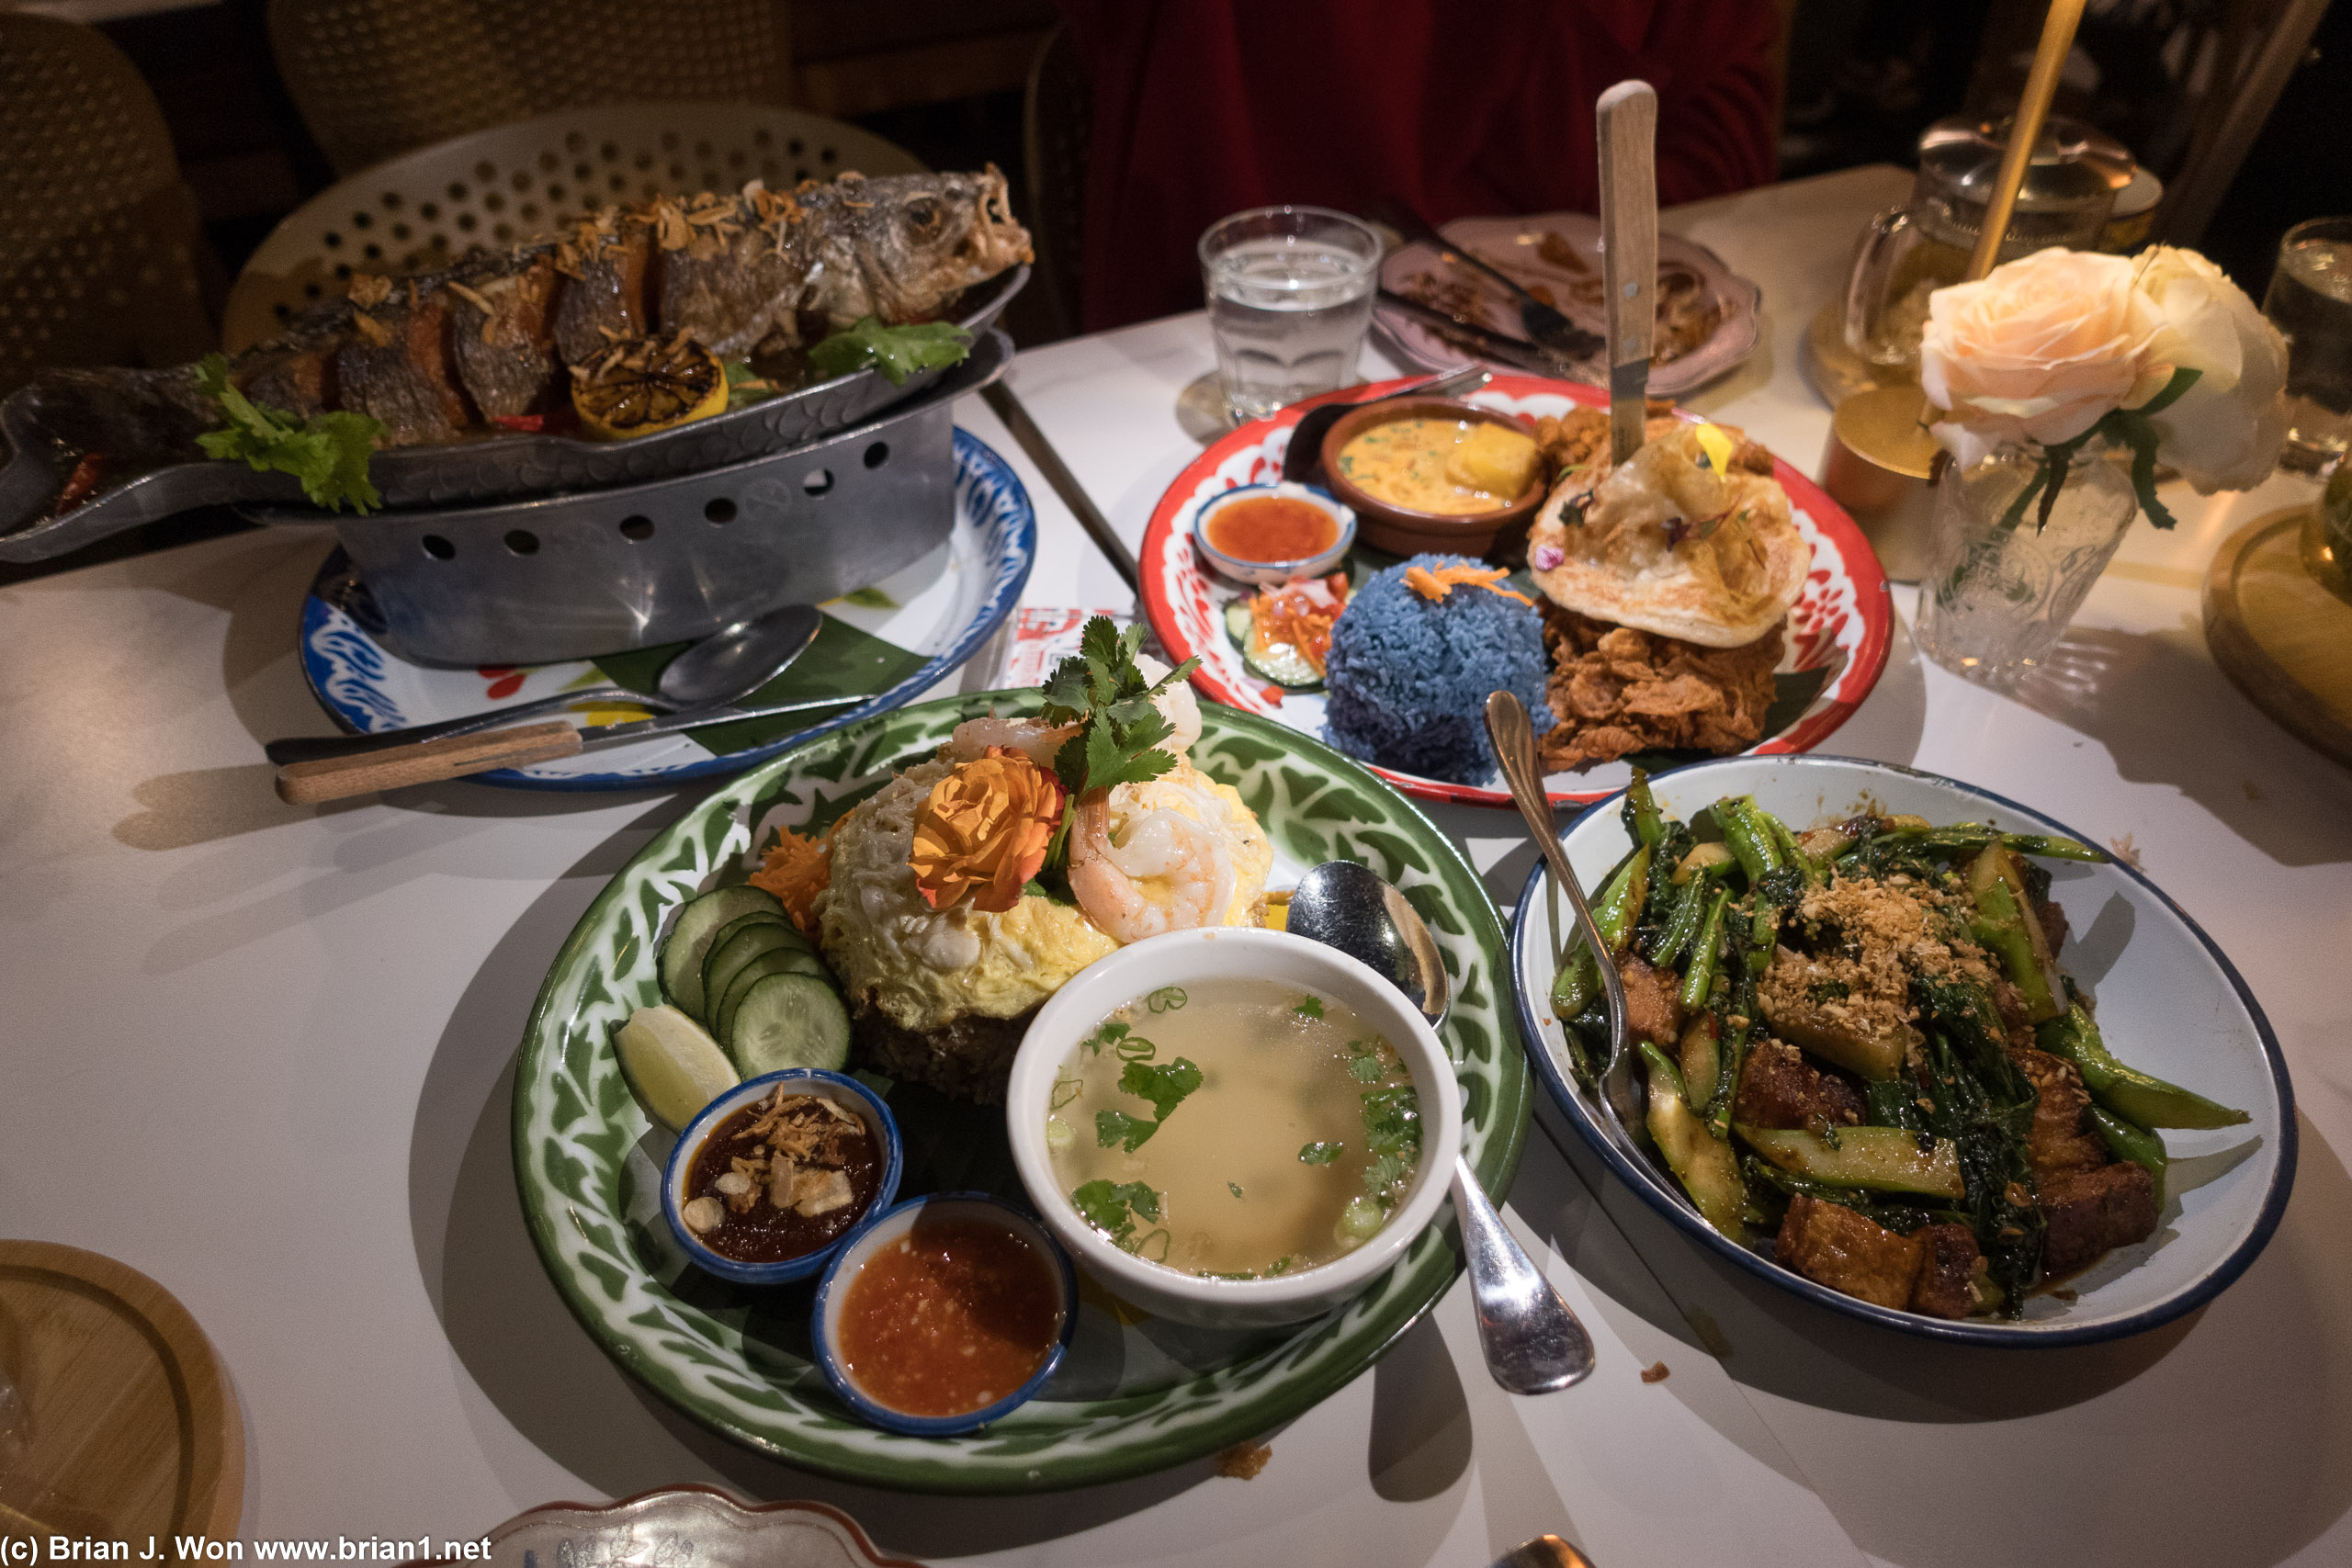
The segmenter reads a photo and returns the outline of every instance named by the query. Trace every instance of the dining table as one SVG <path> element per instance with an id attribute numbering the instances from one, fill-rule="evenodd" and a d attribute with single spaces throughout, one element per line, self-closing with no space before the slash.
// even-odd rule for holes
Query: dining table
<path id="1" fill-rule="evenodd" d="M 2310 479 L 2283 474 L 2245 493 L 2165 491 L 2177 527 L 2137 523 L 2044 668 L 2007 694 L 1949 674 L 1911 644 L 1915 589 L 1892 590 L 1897 625 L 1883 679 L 1823 750 L 1949 774 L 2039 808 L 2138 863 L 2229 954 L 2269 1020 L 2292 1076 L 2300 1147 L 2291 1201 L 2260 1258 L 2210 1304 L 2149 1333 L 2085 1348 L 1999 1350 L 1917 1340 L 1827 1312 L 1704 1254 L 1609 1172 L 1546 1106 L 1502 1207 L 1508 1224 L 1591 1331 L 1598 1369 L 1563 1393 L 1507 1395 L 1484 1371 L 1465 1277 L 1355 1381 L 1274 1431 L 1254 1477 L 1223 1474 L 1210 1459 L 1081 1491 L 956 1498 L 880 1491 L 789 1467 L 714 1436 L 635 1382 L 572 1320 L 533 1247 L 517 1197 L 509 1133 L 517 1041 L 556 953 L 605 881 L 710 787 L 553 794 L 453 782 L 311 807 L 278 800 L 263 740 L 331 729 L 296 657 L 301 601 L 333 540 L 312 529 L 242 531 L 0 587 L 0 1234 L 101 1251 L 159 1281 L 200 1322 L 235 1388 L 245 1441 L 244 1540 L 474 1540 L 524 1509 L 699 1482 L 748 1500 L 811 1499 L 840 1507 L 900 1558 L 1033 1564 L 1485 1564 L 1548 1532 L 1600 1567 L 1865 1564 L 2013 1567 L 2352 1563 L 2352 986 L 2327 969 L 2352 959 L 2352 776 L 2260 713 L 2214 665 L 2200 628 L 2203 569 L 2230 533 L 2316 495 Z M 1831 417 L 1800 366 L 1808 322 L 1841 288 L 1854 234 L 1908 190 L 1909 172 L 1875 164 L 1667 209 L 1660 227 L 1704 244 L 1761 288 L 1761 339 L 1743 365 L 1683 400 L 1817 474 Z M 1164 490 L 1219 430 L 1208 321 L 1199 311 L 1021 352 L 1009 384 L 1130 548 Z M 1003 425 L 974 397 L 956 421 L 1011 461 L 1035 505 L 1039 545 L 1023 604 L 1134 612 L 1134 595 Z M 1536 857 L 1516 814 L 1430 804 L 1507 912 Z M 940 690 L 985 689 L 994 666 L 984 650 Z M 1402 373 L 1373 345 L 1359 370 L 1369 380 Z"/>

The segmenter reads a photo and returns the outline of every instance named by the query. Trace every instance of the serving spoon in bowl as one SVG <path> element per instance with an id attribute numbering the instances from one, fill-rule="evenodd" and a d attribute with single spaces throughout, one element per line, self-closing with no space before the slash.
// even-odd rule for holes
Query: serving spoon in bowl
<path id="1" fill-rule="evenodd" d="M 602 701 L 615 706 L 639 706 L 662 712 L 734 705 L 782 673 L 812 644 L 822 625 L 822 613 L 810 604 L 790 604 L 732 623 L 684 648 L 662 669 L 653 694 L 643 694 L 610 682 L 558 693 L 544 698 L 463 716 L 390 730 L 346 736 L 288 738 L 265 744 L 267 761 L 278 765 L 359 756 L 398 747 L 473 734 Z"/>
<path id="2" fill-rule="evenodd" d="M 1456 1151 L 1451 1189 L 1471 1279 L 1479 1340 L 1491 1375 L 1508 1392 L 1531 1394 L 1567 1388 L 1590 1374 L 1595 1365 L 1594 1343 L 1577 1315 L 1506 1228 L 1464 1154 Z M 1451 987 L 1438 948 L 1427 927 L 1399 890 L 1365 866 L 1349 862 L 1327 862 L 1307 870 L 1291 897 L 1283 929 L 1359 959 L 1398 987 L 1436 1028 L 1450 1010 Z"/>

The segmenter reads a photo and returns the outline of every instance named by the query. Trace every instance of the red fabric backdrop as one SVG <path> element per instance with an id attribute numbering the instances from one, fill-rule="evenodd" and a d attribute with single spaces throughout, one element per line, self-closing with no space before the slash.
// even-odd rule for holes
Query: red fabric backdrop
<path id="1" fill-rule="evenodd" d="M 1061 0 L 1064 16 L 1095 87 L 1094 133 L 1085 228 L 1084 323 L 1091 331 L 1201 306 L 1195 241 L 1216 218 L 1249 207 L 1299 202 L 1352 210 L 1383 195 L 1403 196 L 1435 223 L 1465 215 L 1598 209 L 1594 103 L 1601 90 L 1628 76 L 1648 80 L 1658 93 L 1657 186 L 1662 204 L 1744 188 L 1772 178 L 1775 90 L 1769 54 L 1780 22 L 1773 0 Z"/>

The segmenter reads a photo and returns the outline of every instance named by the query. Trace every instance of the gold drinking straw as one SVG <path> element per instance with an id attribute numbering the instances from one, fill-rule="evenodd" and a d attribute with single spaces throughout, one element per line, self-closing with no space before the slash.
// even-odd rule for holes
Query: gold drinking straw
<path id="1" fill-rule="evenodd" d="M 2084 10 L 2085 0 L 2052 0 L 2030 69 L 2015 115 L 1993 197 L 1987 206 L 1964 281 L 1981 280 L 1992 269 L 2009 224 L 2021 183 L 2054 95 L 2062 69 Z"/>

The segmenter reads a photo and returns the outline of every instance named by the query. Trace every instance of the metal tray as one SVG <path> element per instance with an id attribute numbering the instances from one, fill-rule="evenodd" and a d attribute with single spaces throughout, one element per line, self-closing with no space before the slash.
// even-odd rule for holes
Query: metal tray
<path id="1" fill-rule="evenodd" d="M 468 507 L 388 511 L 356 519 L 302 507 L 243 506 L 245 515 L 272 525 L 332 525 L 353 564 L 379 638 L 406 660 L 441 667 L 547 663 L 699 637 L 740 617 L 788 603 L 819 603 L 875 581 L 939 545 L 954 519 L 953 403 L 1001 376 L 1014 350 L 1007 335 L 993 329 L 978 336 L 970 356 L 913 400 L 855 428 L 789 450 L 640 485 Z"/>
<path id="2" fill-rule="evenodd" d="M 458 442 L 389 449 L 373 455 L 369 472 L 390 510 L 614 488 L 709 469 L 794 447 L 860 422 L 922 392 L 944 373 L 922 371 L 899 387 L 868 369 L 659 434 L 610 444 L 556 434 L 505 434 Z M 0 431 L 13 450 L 0 484 L 0 560 L 30 561 L 63 554 L 110 534 L 203 505 L 238 502 L 296 503 L 302 498 L 295 479 L 228 459 L 183 463 L 144 472 L 60 516 L 51 515 L 73 466 L 59 443 L 41 427 L 38 389 L 28 386 L 0 402 Z M 982 285 L 958 321 L 978 338 L 987 333 L 1030 273 L 1021 265 Z"/>

